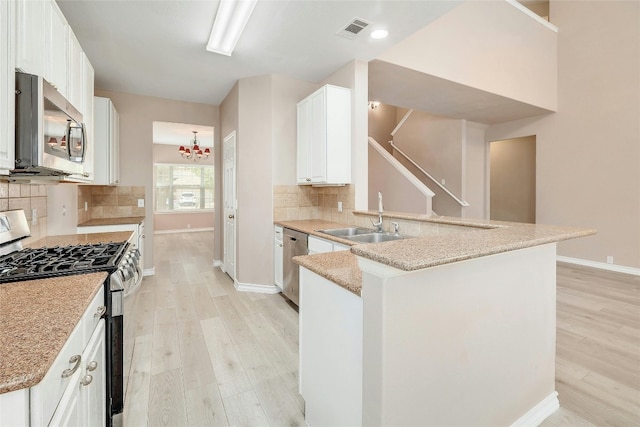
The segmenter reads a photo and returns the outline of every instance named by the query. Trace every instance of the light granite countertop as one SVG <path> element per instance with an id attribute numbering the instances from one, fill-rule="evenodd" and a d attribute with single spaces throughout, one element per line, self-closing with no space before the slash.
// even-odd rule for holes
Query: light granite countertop
<path id="1" fill-rule="evenodd" d="M 107 276 L 104 272 L 0 284 L 0 394 L 34 386 L 41 381 L 94 297 L 102 286 Z"/>
<path id="2" fill-rule="evenodd" d="M 447 217 L 429 217 L 404 213 L 384 213 L 385 222 L 394 219 L 417 221 L 428 227 L 442 225 L 458 227 L 449 227 L 449 232 L 441 232 L 381 243 L 359 244 L 315 231 L 320 229 L 345 227 L 353 224 L 343 224 L 318 220 L 276 221 L 276 224 L 351 246 L 351 253 L 345 251 L 294 257 L 294 262 L 310 270 L 359 295 L 361 291 L 362 281 L 356 255 L 405 271 L 412 271 L 519 249 L 531 247 L 595 234 L 596 230 L 571 227 L 516 223 Z M 363 211 L 354 214 L 364 216 L 378 216 L 377 212 Z"/>
<path id="3" fill-rule="evenodd" d="M 78 223 L 78 227 L 93 226 L 115 225 L 132 224 L 139 224 L 146 218 L 143 216 L 135 216 L 133 217 L 124 217 L 108 218 L 92 219 L 79 224 Z"/>
<path id="4" fill-rule="evenodd" d="M 53 236 L 48 236 L 35 241 L 27 245 L 27 247 L 34 248 L 76 245 L 123 242 L 128 241 L 132 234 L 131 230 L 122 232 L 115 232 L 95 233 L 77 234 Z"/>

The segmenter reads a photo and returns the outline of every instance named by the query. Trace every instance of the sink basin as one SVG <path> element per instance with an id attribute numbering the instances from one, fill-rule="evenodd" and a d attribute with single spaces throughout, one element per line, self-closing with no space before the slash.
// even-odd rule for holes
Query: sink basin
<path id="1" fill-rule="evenodd" d="M 374 233 L 374 230 L 365 228 L 357 227 L 346 227 L 344 228 L 327 229 L 321 230 L 317 230 L 317 231 L 337 237 L 341 237 L 350 239 L 353 235 L 354 236 L 369 234 Z"/>
<path id="2" fill-rule="evenodd" d="M 362 243 L 377 243 L 397 240 L 404 239 L 405 236 L 383 233 L 369 233 L 371 234 L 366 234 L 351 236 L 346 238 L 352 241 Z"/>

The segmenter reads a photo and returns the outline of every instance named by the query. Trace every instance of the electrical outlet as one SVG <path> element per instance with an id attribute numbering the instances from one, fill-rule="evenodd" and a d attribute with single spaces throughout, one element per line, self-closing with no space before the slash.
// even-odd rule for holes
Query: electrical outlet
<path id="1" fill-rule="evenodd" d="M 444 186 L 446 183 L 445 179 L 443 177 L 441 180 L 441 184 Z"/>
<path id="2" fill-rule="evenodd" d="M 609 264 L 613 264 L 614 262 L 614 257 L 612 256 L 607 256 L 606 258 L 606 262 Z"/>
<path id="3" fill-rule="evenodd" d="M 88 203 L 86 200 L 84 203 L 84 209 L 86 213 L 88 210 Z"/>
<path id="4" fill-rule="evenodd" d="M 34 208 L 32 210 L 32 225 L 37 225 L 38 223 L 38 219 L 37 210 L 38 209 Z"/>
<path id="5" fill-rule="evenodd" d="M 338 208 L 337 206 L 338 212 L 342 212 L 343 210 L 342 203 L 340 200 L 338 203 Z"/>
<path id="6" fill-rule="evenodd" d="M 139 199 L 137 200 L 138 206 L 139 208 L 143 208 L 144 206 L 144 199 Z"/>

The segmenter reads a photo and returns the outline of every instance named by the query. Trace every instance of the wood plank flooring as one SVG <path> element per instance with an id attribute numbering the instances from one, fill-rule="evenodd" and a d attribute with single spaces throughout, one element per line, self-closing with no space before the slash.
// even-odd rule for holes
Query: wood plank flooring
<path id="1" fill-rule="evenodd" d="M 289 426 L 304 425 L 304 403 L 298 392 L 298 314 L 279 296 L 236 292 L 230 279 L 218 269 L 213 269 L 213 232 L 157 235 L 154 239 L 156 275 L 145 278 L 139 290 L 125 301 L 125 381 L 126 391 L 124 421 L 125 427 L 164 426 Z M 558 308 L 556 384 L 562 408 L 543 423 L 545 427 L 568 426 L 640 426 L 640 277 L 607 272 L 558 263 Z"/>

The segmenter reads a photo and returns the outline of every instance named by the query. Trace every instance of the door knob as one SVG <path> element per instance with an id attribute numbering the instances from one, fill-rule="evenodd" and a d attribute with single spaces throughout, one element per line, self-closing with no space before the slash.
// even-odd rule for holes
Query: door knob
<path id="1" fill-rule="evenodd" d="M 234 217 L 234 215 L 233 214 L 229 214 L 228 217 L 229 219 L 233 219 Z"/>

